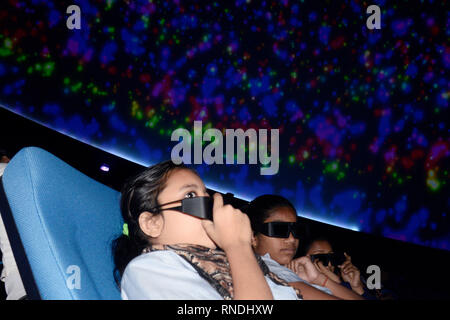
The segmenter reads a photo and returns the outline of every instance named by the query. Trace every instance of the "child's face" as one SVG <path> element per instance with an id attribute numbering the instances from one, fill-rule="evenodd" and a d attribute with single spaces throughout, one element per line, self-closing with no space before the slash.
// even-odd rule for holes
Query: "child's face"
<path id="1" fill-rule="evenodd" d="M 164 210 L 162 213 L 164 220 L 164 225 L 161 234 L 155 242 L 165 244 L 178 244 L 182 243 L 189 244 L 197 244 L 212 248 L 216 247 L 214 243 L 208 236 L 202 226 L 201 219 L 178 211 L 170 210 Z M 158 203 L 163 204 L 186 198 L 202 196 L 209 196 L 202 180 L 190 170 L 182 169 L 176 169 L 170 173 L 166 182 L 166 186 L 159 195 L 158 199 Z M 181 205 L 181 200 L 179 203 L 175 203 L 162 207 L 162 209 L 174 207 Z"/>
<path id="2" fill-rule="evenodd" d="M 290 233 L 288 238 L 280 238 L 270 237 L 260 233 L 254 237 L 254 249 L 257 254 L 262 255 L 269 253 L 272 259 L 278 262 L 279 264 L 284 265 L 290 262 L 295 255 L 299 244 L 299 240 L 293 237 L 292 233 Z M 296 222 L 297 218 L 296 214 L 291 208 L 285 207 L 279 207 L 264 221 L 265 223 L 272 222 Z"/>
<path id="3" fill-rule="evenodd" d="M 309 256 L 317 254 L 326 254 L 333 253 L 333 249 L 328 241 L 321 240 L 317 240 L 312 243 L 306 255 Z M 334 267 L 330 262 L 329 264 L 325 266 L 329 271 L 334 272 Z"/>

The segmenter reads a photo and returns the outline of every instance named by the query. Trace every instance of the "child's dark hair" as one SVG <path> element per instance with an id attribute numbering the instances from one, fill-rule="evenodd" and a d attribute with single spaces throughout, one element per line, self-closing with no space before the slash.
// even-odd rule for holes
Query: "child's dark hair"
<path id="1" fill-rule="evenodd" d="M 263 223 L 268 219 L 275 210 L 279 208 L 286 207 L 291 208 L 296 215 L 296 210 L 290 201 L 283 197 L 278 195 L 274 195 L 266 194 L 268 195 L 263 195 L 256 198 L 247 205 L 243 210 L 249 217 L 251 224 L 252 230 L 254 231 L 255 235 L 259 233 L 258 231 Z"/>
<path id="2" fill-rule="evenodd" d="M 301 249 L 301 253 L 302 251 L 303 255 L 306 255 L 309 250 L 314 243 L 320 241 L 328 242 L 329 243 L 331 247 L 333 247 L 332 242 L 330 238 L 322 235 L 317 235 L 313 234 L 315 235 L 310 235 L 309 239 L 305 242 L 303 247 Z"/>
<path id="3" fill-rule="evenodd" d="M 117 284 L 120 285 L 120 279 L 128 263 L 134 258 L 141 254 L 142 250 L 149 245 L 148 238 L 142 231 L 139 226 L 139 217 L 141 213 L 148 211 L 154 214 L 159 214 L 162 212 L 153 208 L 160 205 L 157 200 L 159 195 L 165 187 L 170 173 L 176 169 L 187 169 L 196 172 L 182 164 L 177 165 L 170 161 L 165 161 L 150 167 L 128 180 L 123 187 L 121 191 L 120 207 L 123 219 L 128 227 L 128 235 L 123 234 L 113 241 L 112 247 L 115 266 L 114 273 L 114 277 Z"/>
<path id="4" fill-rule="evenodd" d="M 12 157 L 11 153 L 7 150 L 3 148 L 0 148 L 0 159 L 4 156 L 10 159 L 12 158 Z"/>

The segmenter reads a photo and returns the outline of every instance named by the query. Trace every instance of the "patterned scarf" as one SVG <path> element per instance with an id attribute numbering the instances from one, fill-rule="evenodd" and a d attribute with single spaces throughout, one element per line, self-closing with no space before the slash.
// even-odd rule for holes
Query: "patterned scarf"
<path id="1" fill-rule="evenodd" d="M 173 251 L 193 266 L 198 273 L 203 278 L 226 300 L 232 300 L 234 295 L 233 285 L 232 281 L 231 272 L 228 260 L 224 251 L 219 249 L 211 249 L 200 245 L 180 244 L 175 245 L 153 245 L 143 250 L 143 253 L 154 251 L 166 250 Z M 264 275 L 269 277 L 273 282 L 279 285 L 288 286 L 287 282 L 278 277 L 277 275 L 270 271 L 266 264 L 259 256 L 255 254 L 258 263 Z M 300 299 L 303 299 L 300 290 L 293 288 Z"/>

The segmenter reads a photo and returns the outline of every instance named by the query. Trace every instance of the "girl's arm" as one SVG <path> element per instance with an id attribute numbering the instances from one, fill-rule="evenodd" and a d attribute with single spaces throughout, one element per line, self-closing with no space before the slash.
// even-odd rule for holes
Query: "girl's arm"
<path id="1" fill-rule="evenodd" d="M 356 293 L 354 291 L 347 288 L 331 279 L 326 277 L 327 276 L 322 273 L 321 272 L 322 280 L 317 281 L 323 286 L 327 288 L 337 297 L 347 300 L 365 300 L 365 299 Z"/>
<path id="2" fill-rule="evenodd" d="M 323 266 L 322 262 L 318 261 L 315 265 L 321 273 L 322 279 L 317 281 L 323 281 L 327 284 L 322 286 L 329 288 L 334 295 L 343 299 L 350 300 L 366 300 L 358 294 L 352 290 L 342 285 L 338 282 L 334 280 L 335 273 L 333 273 Z"/>
<path id="3" fill-rule="evenodd" d="M 304 300 L 341 300 L 335 296 L 331 295 L 300 281 L 297 282 L 290 282 L 289 284 L 290 286 L 300 290 Z"/>
<path id="4" fill-rule="evenodd" d="M 259 267 L 251 246 L 251 230 L 249 218 L 239 210 L 234 208 L 230 205 L 223 205 L 223 200 L 221 194 L 214 194 L 213 217 L 214 222 L 207 220 L 202 221 L 203 226 L 208 235 L 218 246 L 224 250 L 229 261 L 233 283 L 234 293 L 234 299 L 259 300 L 269 300 L 273 299 L 273 295 L 260 267 Z"/>
<path id="5" fill-rule="evenodd" d="M 270 288 L 254 255 L 252 247 L 249 244 L 230 248 L 225 251 L 229 261 L 233 281 L 234 293 L 234 300 L 272 300 L 273 298 Z"/>

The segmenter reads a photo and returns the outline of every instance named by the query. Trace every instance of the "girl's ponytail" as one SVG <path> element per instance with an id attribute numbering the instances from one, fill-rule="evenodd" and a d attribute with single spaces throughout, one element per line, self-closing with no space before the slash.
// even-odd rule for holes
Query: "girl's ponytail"
<path id="1" fill-rule="evenodd" d="M 121 277 L 126 267 L 130 261 L 140 254 L 140 250 L 132 240 L 126 235 L 123 234 L 113 241 L 112 247 L 114 256 L 113 257 L 115 266 L 114 273 L 114 279 L 119 286 Z"/>

